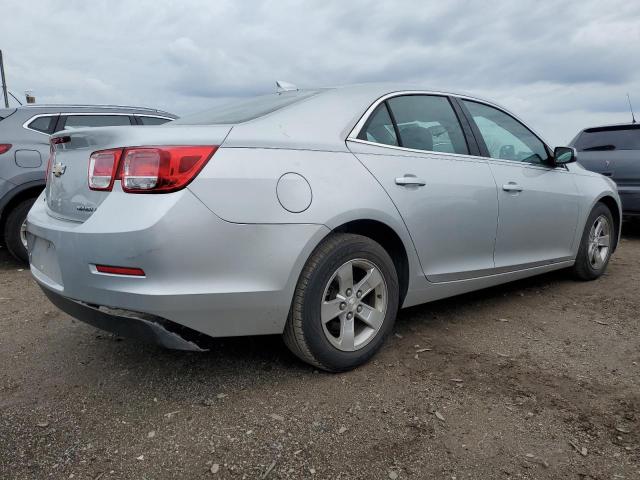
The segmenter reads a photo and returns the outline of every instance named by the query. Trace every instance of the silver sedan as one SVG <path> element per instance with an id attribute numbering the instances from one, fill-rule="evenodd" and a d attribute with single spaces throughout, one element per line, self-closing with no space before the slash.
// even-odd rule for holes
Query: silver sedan
<path id="1" fill-rule="evenodd" d="M 542 139 L 513 114 L 491 102 L 464 95 L 378 84 L 301 91 L 289 86 L 274 94 L 251 98 L 160 126 L 100 128 L 59 132 L 52 137 L 46 189 L 28 215 L 28 241 L 32 275 L 55 305 L 77 318 L 102 329 L 184 350 L 206 349 L 208 337 L 282 334 L 287 345 L 301 359 L 328 371 L 345 371 L 370 359 L 391 332 L 398 309 L 555 270 L 569 268 L 578 279 L 591 280 L 601 276 L 619 240 L 621 211 L 614 182 L 577 165 L 575 150 L 561 146 L 552 151 Z"/>

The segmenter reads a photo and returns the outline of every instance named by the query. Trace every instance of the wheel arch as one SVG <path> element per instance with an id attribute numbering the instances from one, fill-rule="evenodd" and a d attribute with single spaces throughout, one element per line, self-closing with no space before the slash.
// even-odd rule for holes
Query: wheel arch
<path id="1" fill-rule="evenodd" d="M 386 250 L 393 262 L 397 272 L 400 290 L 399 305 L 403 305 L 402 304 L 409 288 L 410 276 L 410 265 L 409 254 L 406 246 L 402 239 L 394 229 L 386 223 L 379 220 L 368 218 L 361 218 L 345 222 L 332 228 L 331 233 L 350 233 L 365 236 L 380 244 Z"/>
<path id="2" fill-rule="evenodd" d="M 619 242 L 621 231 L 622 218 L 620 208 L 618 201 L 610 195 L 602 195 L 597 201 L 594 205 L 598 203 L 601 203 L 608 207 L 611 212 L 614 221 L 616 234 L 615 239 L 612 250 L 612 253 L 615 252 Z"/>
<path id="3" fill-rule="evenodd" d="M 45 181 L 32 181 L 23 184 L 9 191 L 0 201 L 0 237 L 4 237 L 4 231 L 7 219 L 10 213 L 15 206 L 24 200 L 39 196 L 45 186 Z"/>

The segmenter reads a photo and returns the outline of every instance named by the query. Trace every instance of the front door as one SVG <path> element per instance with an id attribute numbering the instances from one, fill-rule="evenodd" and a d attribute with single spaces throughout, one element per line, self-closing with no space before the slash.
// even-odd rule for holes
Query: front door
<path id="1" fill-rule="evenodd" d="M 573 176 L 565 167 L 552 167 L 549 161 L 550 153 L 542 141 L 521 123 L 506 113 L 489 105 L 465 100 L 463 104 L 484 144 L 482 148 L 489 161 L 498 189 L 499 215 L 494 257 L 497 270 L 514 270 L 561 261 L 572 257 L 573 245 L 578 221 L 579 195 Z"/>
<path id="2" fill-rule="evenodd" d="M 494 266 L 493 253 L 496 232 L 497 210 L 496 186 L 487 160 L 470 154 L 469 147 L 459 121 L 447 96 L 429 95 L 405 95 L 391 98 L 379 105 L 354 141 L 348 142 L 350 149 L 383 186 L 396 206 L 407 226 L 415 245 L 425 274 L 430 281 L 440 282 L 466 279 L 490 274 Z"/>

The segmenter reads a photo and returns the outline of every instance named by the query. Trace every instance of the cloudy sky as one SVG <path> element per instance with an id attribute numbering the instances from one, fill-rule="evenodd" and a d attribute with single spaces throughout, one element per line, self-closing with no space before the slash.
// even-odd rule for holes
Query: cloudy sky
<path id="1" fill-rule="evenodd" d="M 306 87 L 378 81 L 396 81 L 422 84 L 429 88 L 469 92 L 497 101 L 517 113 L 554 144 L 566 144 L 580 128 L 608 122 L 630 121 L 625 93 L 629 92 L 640 114 L 640 2 L 624 0 L 533 1 L 384 1 L 228 1 L 198 0 L 74 1 L 3 0 L 0 6 L 0 47 L 4 52 L 8 87 L 20 98 L 26 89 L 32 90 L 40 103 L 113 103 L 152 106 L 183 114 L 208 108 L 223 99 L 273 91 L 274 80 L 281 79 Z"/>

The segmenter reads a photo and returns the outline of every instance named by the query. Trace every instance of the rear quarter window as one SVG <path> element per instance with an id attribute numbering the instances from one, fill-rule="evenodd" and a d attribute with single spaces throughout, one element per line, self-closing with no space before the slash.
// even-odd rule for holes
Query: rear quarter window
<path id="1" fill-rule="evenodd" d="M 43 133 L 48 134 L 52 133 L 56 123 L 58 116 L 56 115 L 48 115 L 44 116 L 41 116 L 32 120 L 32 121 L 27 124 L 27 128 Z"/>
<path id="2" fill-rule="evenodd" d="M 620 150 L 640 150 L 640 126 L 633 125 L 618 127 L 607 127 L 587 129 L 582 132 L 578 137 L 575 143 L 575 148 L 579 151 L 597 151 Z"/>
<path id="3" fill-rule="evenodd" d="M 141 124 L 144 125 L 161 125 L 171 121 L 171 119 L 159 117 L 143 116 L 138 116 L 137 118 L 139 119 Z"/>

